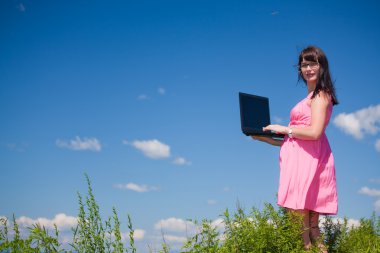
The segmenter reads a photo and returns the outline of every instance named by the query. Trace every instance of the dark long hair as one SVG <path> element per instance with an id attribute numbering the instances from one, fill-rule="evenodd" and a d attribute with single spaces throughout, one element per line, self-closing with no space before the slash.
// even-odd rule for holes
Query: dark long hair
<path id="1" fill-rule="evenodd" d="M 313 98 L 321 91 L 323 91 L 330 95 L 332 100 L 333 106 L 339 103 L 337 99 L 334 84 L 331 78 L 328 62 L 327 58 L 324 52 L 319 48 L 315 46 L 309 46 L 302 50 L 299 56 L 298 65 L 298 80 L 303 80 L 305 84 L 306 82 L 303 76 L 301 70 L 301 64 L 303 60 L 309 61 L 318 62 L 320 67 L 319 70 L 319 75 L 317 81 L 316 87 L 311 98 Z"/>

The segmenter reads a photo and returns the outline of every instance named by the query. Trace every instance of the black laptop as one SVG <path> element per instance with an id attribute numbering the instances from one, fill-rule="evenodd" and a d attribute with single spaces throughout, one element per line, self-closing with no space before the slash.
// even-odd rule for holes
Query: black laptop
<path id="1" fill-rule="evenodd" d="M 239 92 L 239 97 L 240 109 L 241 125 L 242 131 L 245 135 L 250 136 L 255 135 L 268 136 L 273 138 L 280 139 L 284 138 L 284 135 L 271 132 L 272 131 L 263 131 L 262 128 L 270 124 L 269 98 L 265 97 Z"/>

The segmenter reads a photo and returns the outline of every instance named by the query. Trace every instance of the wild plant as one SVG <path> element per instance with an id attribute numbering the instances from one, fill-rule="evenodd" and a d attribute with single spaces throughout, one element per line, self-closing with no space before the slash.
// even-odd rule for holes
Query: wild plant
<path id="1" fill-rule="evenodd" d="M 277 212 L 271 204 L 265 204 L 265 208 L 261 211 L 256 208 L 252 208 L 251 212 L 248 215 L 239 207 L 232 220 L 227 209 L 224 215 L 224 218 L 226 229 L 225 228 L 224 240 L 222 248 L 224 248 L 223 252 L 303 252 L 303 244 L 301 240 L 301 217 L 295 214 L 287 212 L 281 209 Z"/>
<path id="2" fill-rule="evenodd" d="M 82 196 L 78 193 L 79 210 L 77 227 L 73 231 L 73 242 L 71 245 L 75 252 L 82 253 L 90 252 L 93 253 L 116 253 L 129 252 L 128 249 L 124 249 L 120 228 L 120 223 L 116 209 L 113 207 L 113 216 L 109 218 L 103 223 L 100 213 L 99 208 L 94 196 L 90 180 L 86 173 L 86 178 L 88 191 L 84 204 Z M 135 253 L 136 250 L 133 238 L 134 232 L 130 216 L 128 214 L 128 227 L 130 230 L 130 252 Z"/>
<path id="3" fill-rule="evenodd" d="M 136 249 L 134 241 L 134 230 L 132 226 L 132 223 L 130 215 L 128 215 L 128 226 L 130 233 L 129 231 L 130 247 L 131 253 L 136 253 Z"/>
<path id="4" fill-rule="evenodd" d="M 85 174 L 88 188 L 88 194 L 86 197 L 86 201 L 84 204 L 82 196 L 78 193 L 79 208 L 78 221 L 76 228 L 73 230 L 74 234 L 73 243 L 71 244 L 75 251 L 79 253 L 93 252 L 94 253 L 98 252 L 101 253 L 105 252 L 106 247 L 105 246 L 105 231 L 99 211 L 99 207 L 95 200 L 89 177 Z"/>
<path id="5" fill-rule="evenodd" d="M 134 239 L 134 231 L 130 215 L 128 215 L 129 243 L 129 247 L 125 248 L 123 244 L 123 240 L 120 228 L 120 221 L 115 207 L 112 210 L 114 215 L 103 222 L 100 213 L 100 209 L 95 199 L 89 178 L 86 173 L 86 178 L 88 191 L 85 197 L 78 193 L 79 210 L 76 227 L 72 228 L 73 234 L 73 239 L 69 249 L 63 250 L 59 241 L 59 232 L 57 226 L 54 224 L 54 233 L 51 235 L 45 227 L 37 223 L 28 228 L 27 234 L 22 238 L 20 229 L 15 217 L 13 216 L 12 228 L 10 230 L 7 218 L 0 218 L 0 253 L 59 253 L 63 252 L 70 253 L 121 253 L 126 252 L 135 253 L 137 252 Z M 170 247 L 165 243 L 163 243 L 160 252 L 169 253 Z"/>
<path id="6" fill-rule="evenodd" d="M 227 208 L 223 215 L 224 230 L 221 235 L 210 221 L 203 221 L 197 234 L 189 238 L 185 244 L 182 252 L 198 253 L 203 252 L 228 253 L 265 253 L 269 252 L 274 253 L 290 252 L 297 253 L 307 253 L 319 252 L 319 248 L 315 247 L 308 251 L 305 251 L 301 235 L 302 233 L 302 217 L 294 212 L 289 212 L 281 208 L 277 210 L 271 204 L 265 204 L 263 211 L 253 207 L 249 214 L 246 214 L 240 206 L 232 216 Z"/>
<path id="7" fill-rule="evenodd" d="M 185 245 L 183 247 L 183 252 L 194 253 L 201 253 L 203 252 L 214 253 L 218 252 L 219 246 L 219 233 L 215 227 L 210 220 L 203 220 L 199 225 L 197 221 L 194 221 L 194 224 L 199 228 L 199 232 L 194 235 L 193 237 L 189 238 Z"/>
<path id="8" fill-rule="evenodd" d="M 38 253 L 42 252 L 51 253 L 55 253 L 64 252 L 64 250 L 60 249 L 60 244 L 58 240 L 59 233 L 57 227 L 53 226 L 55 231 L 54 235 L 50 235 L 47 229 L 39 224 L 35 224 L 28 228 L 29 234 L 25 239 L 22 239 L 20 229 L 13 214 L 13 238 L 9 240 L 9 230 L 8 225 L 6 219 L 1 219 L 0 240 L 0 252 L 25 253 Z"/>
<path id="9" fill-rule="evenodd" d="M 270 204 L 266 204 L 262 210 L 253 207 L 248 214 L 240 206 L 232 216 L 227 208 L 222 216 L 224 228 L 220 232 L 210 220 L 194 221 L 198 229 L 197 233 L 189 238 L 182 248 L 181 252 L 192 253 L 310 253 L 320 252 L 316 245 L 309 251 L 305 251 L 301 237 L 302 216 L 289 212 L 282 208 L 276 209 Z M 134 231 L 130 215 L 128 215 L 129 245 L 124 247 L 120 226 L 120 222 L 116 209 L 112 209 L 113 215 L 103 222 L 100 213 L 100 209 L 95 199 L 89 178 L 86 174 L 88 191 L 85 197 L 78 193 L 79 212 L 76 226 L 73 230 L 73 238 L 70 249 L 63 250 L 59 240 L 59 232 L 56 225 L 53 232 L 49 231 L 38 223 L 28 227 L 25 234 L 18 225 L 14 214 L 10 223 L 6 218 L 0 218 L 0 253 L 124 253 L 137 253 L 134 238 Z M 370 219 L 361 219 L 359 225 L 349 227 L 347 217 L 341 222 L 337 222 L 327 215 L 322 223 L 322 238 L 330 253 L 380 253 L 380 216 L 373 215 Z M 171 249 L 164 236 L 160 251 L 150 250 L 151 253 L 169 253 Z"/>
<path id="10" fill-rule="evenodd" d="M 339 221 L 340 220 L 334 222 L 334 221 L 331 216 L 325 216 L 322 223 L 322 233 L 323 240 L 329 251 L 329 252 L 334 253 L 338 252 L 338 247 L 344 237 L 345 234 L 348 233 L 348 221 L 346 217 L 343 221 L 343 223 Z"/>
<path id="11" fill-rule="evenodd" d="M 380 216 L 373 215 L 371 219 L 361 219 L 359 226 L 354 226 L 348 227 L 346 218 L 341 228 L 339 236 L 337 239 L 338 243 L 332 250 L 331 252 L 336 252 L 341 253 L 345 252 L 370 253 L 380 253 Z"/>

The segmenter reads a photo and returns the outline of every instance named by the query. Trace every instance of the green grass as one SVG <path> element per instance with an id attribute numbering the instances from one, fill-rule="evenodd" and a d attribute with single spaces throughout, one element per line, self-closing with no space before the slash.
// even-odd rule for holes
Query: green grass
<path id="1" fill-rule="evenodd" d="M 182 248 L 181 252 L 196 253 L 271 253 L 288 252 L 299 253 L 306 252 L 311 253 L 319 251 L 315 246 L 309 251 L 305 251 L 301 237 L 301 217 L 291 214 L 280 208 L 278 209 L 267 203 L 262 210 L 253 207 L 247 214 L 241 207 L 233 215 L 227 210 L 222 214 L 224 227 L 222 232 L 208 220 L 194 221 L 198 228 L 198 232 L 189 238 Z M 97 202 L 94 197 L 89 177 L 86 175 L 88 191 L 85 197 L 78 193 L 78 199 L 79 209 L 77 226 L 73 229 L 73 239 L 69 249 L 64 249 L 58 240 L 59 232 L 56 225 L 53 234 L 40 224 L 35 224 L 28 228 L 28 234 L 22 238 L 19 227 L 14 216 L 11 222 L 0 218 L 0 253 L 10 252 L 15 253 L 38 253 L 42 252 L 53 253 L 63 252 L 68 253 L 77 253 L 91 252 L 108 253 L 137 252 L 133 236 L 134 232 L 130 215 L 128 215 L 129 242 L 126 246 L 121 238 L 120 223 L 116 209 L 113 207 L 113 215 L 106 220 L 102 220 Z M 324 220 L 322 225 L 323 239 L 330 253 L 380 253 L 380 217 L 374 214 L 371 218 L 363 218 L 357 227 L 349 227 L 347 218 L 340 222 L 335 222 L 328 215 Z M 170 248 L 164 239 L 158 253 L 170 253 Z"/>

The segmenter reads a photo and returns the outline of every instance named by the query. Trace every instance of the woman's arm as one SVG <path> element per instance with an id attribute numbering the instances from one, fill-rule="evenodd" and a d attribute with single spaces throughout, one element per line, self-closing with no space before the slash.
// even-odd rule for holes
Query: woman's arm
<path id="1" fill-rule="evenodd" d="M 255 135 L 257 136 L 252 136 L 252 139 L 257 140 L 264 142 L 265 142 L 274 146 L 281 146 L 283 142 L 283 140 L 277 140 L 270 137 L 264 136 L 259 136 Z"/>
<path id="2" fill-rule="evenodd" d="M 311 124 L 308 126 L 297 128 L 291 128 L 293 137 L 305 140 L 316 140 L 320 138 L 324 131 L 326 120 L 327 110 L 330 103 L 330 96 L 322 91 L 311 101 Z M 290 128 L 286 126 L 276 125 L 269 125 L 263 128 L 264 131 L 273 131 L 277 133 L 288 134 L 290 129 Z"/>

